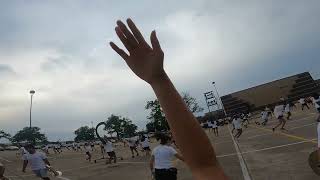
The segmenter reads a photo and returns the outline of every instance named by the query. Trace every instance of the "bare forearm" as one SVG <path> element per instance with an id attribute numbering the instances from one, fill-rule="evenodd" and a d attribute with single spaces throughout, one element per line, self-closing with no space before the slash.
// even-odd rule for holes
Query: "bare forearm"
<path id="1" fill-rule="evenodd" d="M 214 151 L 208 138 L 193 115 L 186 106 L 184 102 L 166 74 L 162 79 L 157 81 L 151 85 L 158 99 L 165 114 L 175 139 L 187 164 L 189 164 L 190 168 L 197 168 L 202 167 L 213 166 L 217 165 L 217 163 Z"/>

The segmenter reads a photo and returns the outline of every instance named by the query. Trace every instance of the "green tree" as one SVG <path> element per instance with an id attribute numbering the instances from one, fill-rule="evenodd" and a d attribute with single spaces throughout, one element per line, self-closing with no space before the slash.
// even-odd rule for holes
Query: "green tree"
<path id="1" fill-rule="evenodd" d="M 39 143 L 43 143 L 47 142 L 47 139 L 45 135 L 40 132 L 40 128 L 38 127 L 24 127 L 23 129 L 19 131 L 12 137 L 12 141 L 17 143 L 25 141 L 28 142 L 35 144 Z"/>
<path id="2" fill-rule="evenodd" d="M 2 130 L 0 130 L 0 139 L 3 138 L 9 139 L 10 141 L 11 135 L 8 133 L 6 133 Z"/>
<path id="3" fill-rule="evenodd" d="M 131 120 L 127 119 L 125 119 L 123 126 L 123 137 L 131 137 L 135 135 L 137 130 L 137 126 L 134 124 L 133 124 Z"/>
<path id="4" fill-rule="evenodd" d="M 162 109 L 158 100 L 157 99 L 153 101 L 147 101 L 147 105 L 146 105 L 145 109 L 150 110 L 150 113 L 148 117 L 147 118 L 151 121 L 146 124 L 146 128 L 148 132 L 163 131 L 169 130 L 169 126 L 166 120 L 165 115 L 162 110 Z M 194 97 L 190 96 L 189 93 L 182 92 L 182 98 L 192 113 L 198 113 L 203 111 L 203 108 L 199 106 L 199 105 Z"/>
<path id="5" fill-rule="evenodd" d="M 196 99 L 197 98 L 192 97 L 189 93 L 185 92 L 182 93 L 182 98 L 191 112 L 194 113 L 198 113 L 203 111 L 204 109 L 201 107 L 199 105 Z"/>
<path id="6" fill-rule="evenodd" d="M 78 128 L 74 133 L 76 136 L 74 140 L 77 141 L 90 141 L 95 140 L 95 129 L 93 128 L 89 128 L 88 126 L 85 126 Z"/>
<path id="7" fill-rule="evenodd" d="M 150 121 L 146 126 L 147 131 L 153 131 L 151 130 L 158 131 L 169 130 L 169 126 L 165 118 L 165 116 L 161 108 L 159 101 L 157 99 L 153 101 L 148 101 L 146 106 L 145 109 L 150 110 L 150 113 L 147 117 Z"/>
<path id="8" fill-rule="evenodd" d="M 132 122 L 130 119 L 115 115 L 112 114 L 108 119 L 106 122 L 106 126 L 105 129 L 109 134 L 113 134 L 115 133 L 118 139 L 125 137 L 131 137 L 135 135 L 137 128 L 138 127 L 134 124 Z"/>

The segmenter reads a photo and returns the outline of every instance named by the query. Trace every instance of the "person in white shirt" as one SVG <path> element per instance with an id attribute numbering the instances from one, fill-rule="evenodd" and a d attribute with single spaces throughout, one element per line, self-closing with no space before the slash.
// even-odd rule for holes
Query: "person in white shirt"
<path id="1" fill-rule="evenodd" d="M 28 152 L 22 145 L 19 150 L 19 153 L 21 157 L 25 154 L 28 154 Z"/>
<path id="2" fill-rule="evenodd" d="M 287 120 L 290 120 L 291 115 L 292 117 L 291 110 L 291 102 L 287 102 L 285 106 L 284 112 L 287 114 Z"/>
<path id="3" fill-rule="evenodd" d="M 284 107 L 283 102 L 279 102 L 277 106 L 276 105 L 274 109 L 274 113 L 275 117 L 279 120 L 279 123 L 273 128 L 272 129 L 273 133 L 275 130 L 275 129 L 281 125 L 281 130 L 285 130 L 284 125 L 285 127 L 286 121 L 284 118 Z"/>
<path id="4" fill-rule="evenodd" d="M 146 135 L 142 135 L 141 140 L 140 138 L 140 143 L 142 148 L 145 152 L 147 157 L 150 156 L 150 152 L 151 152 L 149 139 L 146 137 L 144 136 Z"/>
<path id="5" fill-rule="evenodd" d="M 34 172 L 36 176 L 41 178 L 45 180 L 50 180 L 50 179 L 47 174 L 47 170 L 46 165 L 50 166 L 50 164 L 45 154 L 41 152 L 36 151 L 34 146 L 30 144 L 25 147 L 28 152 L 29 152 L 28 154 L 24 154 L 22 159 L 24 160 L 23 163 L 22 173 L 23 172 L 25 172 L 25 170 L 29 162 L 32 171 Z"/>
<path id="6" fill-rule="evenodd" d="M 134 137 L 127 139 L 127 142 L 129 146 L 130 150 L 132 154 L 132 158 L 136 157 L 134 155 L 134 150 L 136 152 L 136 156 L 139 156 L 139 152 L 137 150 L 137 143 L 135 139 L 134 138 Z"/>
<path id="7" fill-rule="evenodd" d="M 89 143 L 85 143 L 84 147 L 86 155 L 86 160 L 90 160 L 88 161 L 91 162 L 91 158 L 92 156 L 90 152 L 92 151 L 92 149 Z"/>
<path id="8" fill-rule="evenodd" d="M 241 120 L 240 115 L 236 115 L 233 120 L 232 123 L 235 130 L 236 128 L 237 132 L 234 136 L 235 138 L 239 138 L 241 136 L 242 132 L 242 126 L 241 128 L 242 118 Z"/>
<path id="9" fill-rule="evenodd" d="M 109 164 L 107 163 L 111 164 L 113 159 L 114 163 L 118 162 L 117 161 L 117 157 L 115 152 L 113 148 L 113 146 L 111 140 L 107 139 L 105 139 L 104 149 L 106 153 L 107 153 L 109 157 L 109 161 L 106 161 L 106 164 Z"/>
<path id="10" fill-rule="evenodd" d="M 299 101 L 300 105 L 301 103 L 302 112 L 304 109 L 304 107 L 308 107 L 306 108 L 310 109 L 306 102 L 304 98 L 300 98 Z"/>
<path id="11" fill-rule="evenodd" d="M 269 112 L 265 111 L 262 111 L 261 114 L 261 121 L 262 119 L 261 125 L 265 126 L 267 124 L 269 115 Z"/>
<path id="12" fill-rule="evenodd" d="M 212 131 L 213 125 L 211 121 L 212 120 L 208 120 L 207 122 L 207 126 L 209 130 L 209 132 Z"/>
<path id="13" fill-rule="evenodd" d="M 215 136 L 219 136 L 218 131 L 218 129 L 217 120 L 214 120 L 212 124 L 212 128 L 214 132 Z"/>
<path id="14" fill-rule="evenodd" d="M 164 134 L 160 134 L 158 138 L 159 141 L 160 139 L 160 145 L 159 145 L 153 149 L 150 162 L 150 168 L 152 173 L 155 180 L 176 180 L 177 178 L 177 170 L 173 165 L 172 161 L 175 157 L 183 161 L 184 161 L 183 157 L 172 147 L 170 146 L 171 142 L 170 137 Z"/>

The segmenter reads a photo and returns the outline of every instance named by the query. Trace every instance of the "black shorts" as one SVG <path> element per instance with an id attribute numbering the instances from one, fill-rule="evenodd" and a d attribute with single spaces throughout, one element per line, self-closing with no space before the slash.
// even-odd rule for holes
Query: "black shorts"
<path id="1" fill-rule="evenodd" d="M 114 157 L 115 156 L 115 152 L 113 151 L 109 152 L 107 152 L 108 156 L 110 157 Z"/>
<path id="2" fill-rule="evenodd" d="M 132 150 L 136 150 L 136 146 L 130 146 L 131 151 Z"/>
<path id="3" fill-rule="evenodd" d="M 143 147 L 143 150 L 147 151 L 151 151 L 150 147 Z"/>
<path id="4" fill-rule="evenodd" d="M 276 119 L 281 120 L 283 119 L 283 115 L 279 116 L 278 117 L 278 118 Z"/>
<path id="5" fill-rule="evenodd" d="M 155 180 L 177 180 L 177 169 L 175 168 L 172 168 L 168 169 L 155 169 Z"/>
<path id="6" fill-rule="evenodd" d="M 90 156 L 92 155 L 88 152 L 86 152 L 86 155 Z"/>

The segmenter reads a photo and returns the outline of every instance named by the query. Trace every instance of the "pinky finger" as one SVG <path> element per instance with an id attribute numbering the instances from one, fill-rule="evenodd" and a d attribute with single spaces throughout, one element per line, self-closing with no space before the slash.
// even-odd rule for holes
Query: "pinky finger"
<path id="1" fill-rule="evenodd" d="M 108 43 L 110 44 L 111 48 L 115 51 L 125 60 L 127 60 L 129 56 L 128 55 L 124 50 L 120 49 L 117 45 L 112 42 Z"/>

